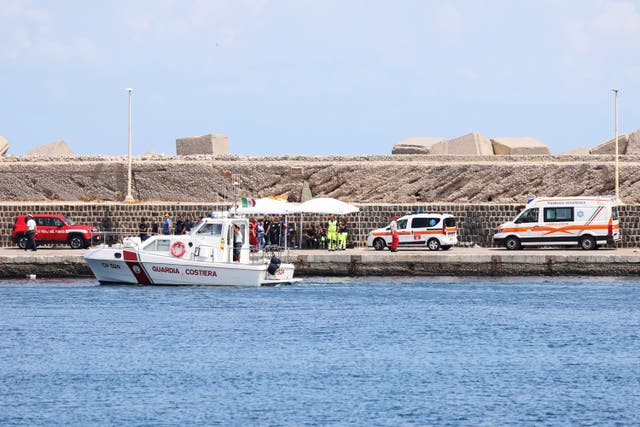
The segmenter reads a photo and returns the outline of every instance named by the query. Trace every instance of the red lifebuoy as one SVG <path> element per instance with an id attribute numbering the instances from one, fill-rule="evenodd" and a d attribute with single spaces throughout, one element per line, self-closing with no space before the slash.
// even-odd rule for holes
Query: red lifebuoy
<path id="1" fill-rule="evenodd" d="M 180 257 L 184 255 L 186 251 L 186 246 L 183 242 L 179 241 L 176 241 L 172 243 L 170 250 L 172 255 L 176 257 Z"/>

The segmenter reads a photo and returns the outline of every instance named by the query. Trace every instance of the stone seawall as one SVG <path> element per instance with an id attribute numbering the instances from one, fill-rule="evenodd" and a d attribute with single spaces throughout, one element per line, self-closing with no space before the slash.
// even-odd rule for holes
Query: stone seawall
<path id="1" fill-rule="evenodd" d="M 168 212 L 173 219 L 180 214 L 188 214 L 194 217 L 207 216 L 212 212 L 226 211 L 230 205 L 223 203 L 140 203 L 133 204 L 111 203 L 77 203 L 0 203 L 0 246 L 7 247 L 12 245 L 10 238 L 13 223 L 16 215 L 29 213 L 62 213 L 78 223 L 93 225 L 100 229 L 103 218 L 108 217 L 112 224 L 113 231 L 121 237 L 136 235 L 140 218 L 160 217 Z M 357 244 L 363 244 L 367 233 L 371 230 L 388 224 L 392 215 L 400 215 L 418 210 L 429 212 L 444 212 L 453 214 L 457 220 L 459 239 L 462 245 L 478 245 L 484 247 L 493 247 L 492 236 L 497 225 L 513 218 L 517 213 L 522 205 L 514 204 L 360 204 L 361 213 L 346 216 L 350 229 L 350 240 Z M 640 205 L 625 205 L 620 207 L 622 247 L 640 247 Z M 302 228 L 308 227 L 309 223 L 323 223 L 329 218 L 325 215 L 305 215 L 302 219 Z M 296 230 L 296 240 L 299 235 L 301 216 L 297 214 L 289 217 L 289 222 L 293 224 Z"/>
<path id="2" fill-rule="evenodd" d="M 215 156 L 135 157 L 132 166 L 132 196 L 140 202 L 224 202 L 240 196 L 253 197 L 279 196 L 298 202 L 305 181 L 314 197 L 329 196 L 351 203 L 385 204 L 390 203 L 416 204 L 433 203 L 508 203 L 521 204 L 532 196 L 562 196 L 601 195 L 614 194 L 613 157 L 608 155 L 588 156 L 435 156 L 413 155 L 377 156 L 301 156 L 257 157 L 225 155 Z M 0 200 L 18 202 L 83 201 L 122 202 L 127 192 L 127 162 L 125 157 L 30 158 L 2 157 L 0 161 Z M 640 156 L 622 156 L 620 163 L 620 194 L 625 203 L 640 204 Z"/>

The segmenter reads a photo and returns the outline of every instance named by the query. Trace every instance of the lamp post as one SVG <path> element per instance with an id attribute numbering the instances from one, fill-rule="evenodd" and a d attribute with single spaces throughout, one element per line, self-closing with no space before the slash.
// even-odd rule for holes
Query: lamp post
<path id="1" fill-rule="evenodd" d="M 615 177 L 615 193 L 617 203 L 621 202 L 619 195 L 619 155 L 618 132 L 618 95 L 619 89 L 611 89 L 614 93 L 615 109 L 615 157 L 614 161 Z"/>
<path id="2" fill-rule="evenodd" d="M 136 202 L 132 196 L 131 192 L 132 170 L 132 132 L 131 127 L 132 119 L 131 121 L 132 113 L 132 88 L 128 88 L 128 106 L 129 104 L 128 113 L 128 181 L 127 194 L 124 201 L 128 203 Z"/>

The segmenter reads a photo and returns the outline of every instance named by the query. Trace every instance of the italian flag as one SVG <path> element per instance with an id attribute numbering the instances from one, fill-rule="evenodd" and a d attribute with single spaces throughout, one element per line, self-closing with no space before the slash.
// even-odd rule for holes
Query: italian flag
<path id="1" fill-rule="evenodd" d="M 248 198 L 243 198 L 245 197 L 241 198 L 241 205 L 243 208 L 252 207 L 256 205 L 256 203 L 254 199 Z"/>

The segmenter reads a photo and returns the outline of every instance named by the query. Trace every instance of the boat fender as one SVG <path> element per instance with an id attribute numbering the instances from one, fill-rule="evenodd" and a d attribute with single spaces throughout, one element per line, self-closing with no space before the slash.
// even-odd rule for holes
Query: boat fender
<path id="1" fill-rule="evenodd" d="M 179 241 L 176 241 L 172 243 L 171 248 L 171 254 L 176 257 L 180 257 L 184 255 L 186 251 L 186 246 L 183 242 Z"/>
<path id="2" fill-rule="evenodd" d="M 277 271 L 279 268 L 281 264 L 281 262 L 280 258 L 275 255 L 271 257 L 269 265 L 267 270 L 269 274 L 274 275 Z"/>

